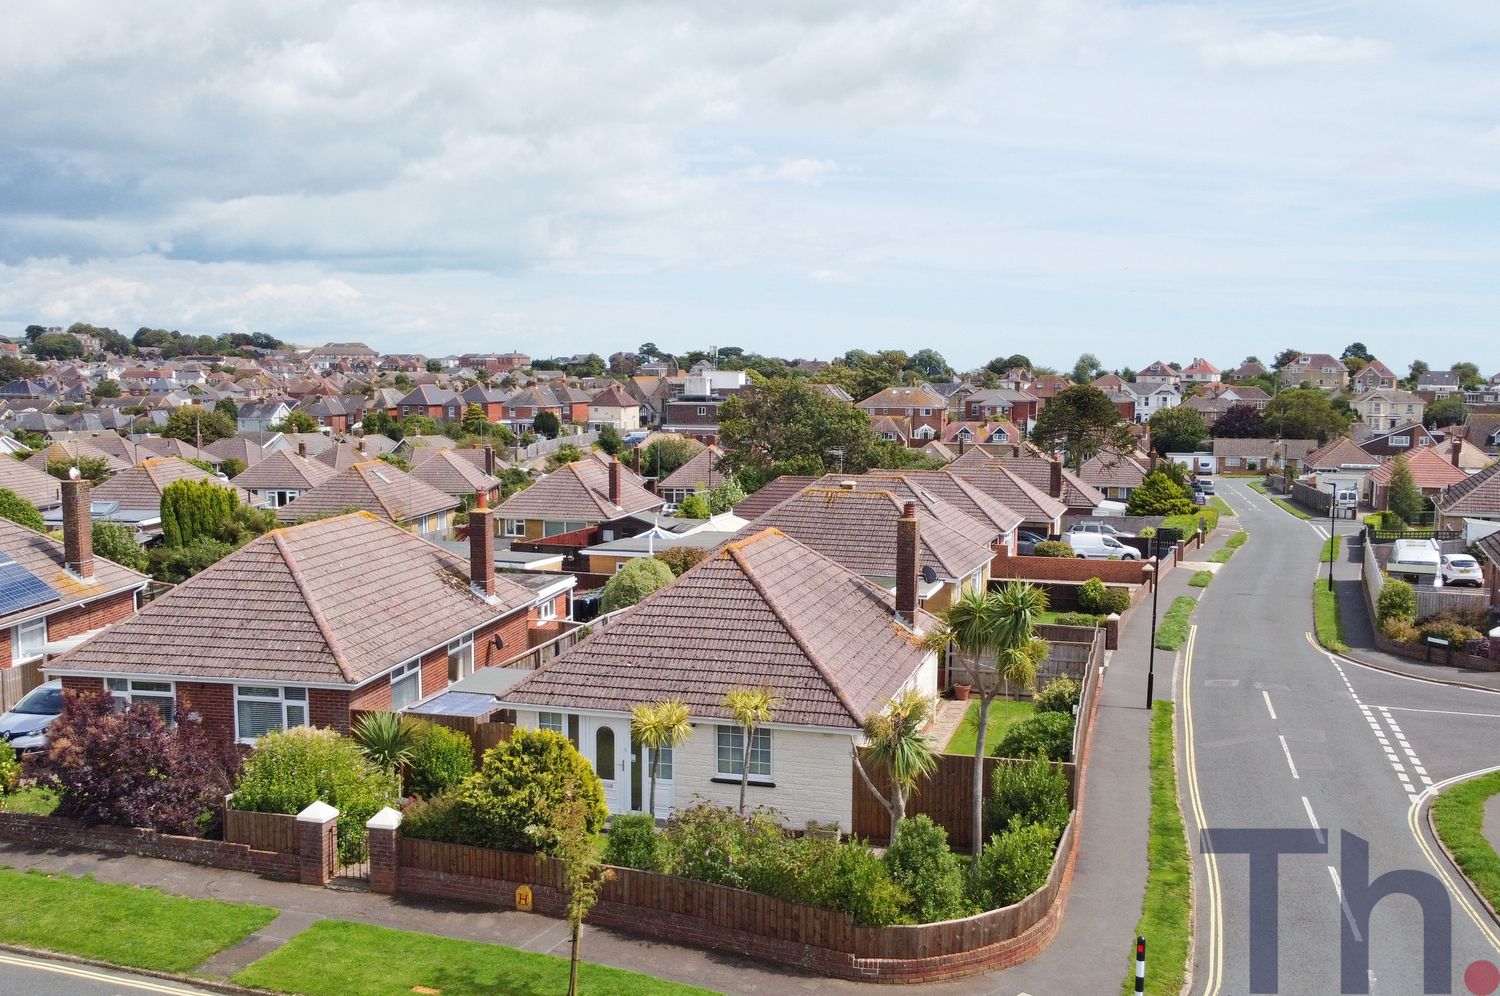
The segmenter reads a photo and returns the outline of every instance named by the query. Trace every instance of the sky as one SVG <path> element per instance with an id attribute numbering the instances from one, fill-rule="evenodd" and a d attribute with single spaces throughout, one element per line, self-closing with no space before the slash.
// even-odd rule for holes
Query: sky
<path id="1" fill-rule="evenodd" d="M 1357 340 L 1400 371 L 1419 355 L 1438 368 L 1463 359 L 1500 371 L 1500 3 L 1484 0 L 1225 0 L 1185 3 L 1108 0 L 718 0 L 362 3 L 19 0 L 7 5 L 0 58 L 0 334 L 83 321 L 131 332 L 143 325 L 203 333 L 262 331 L 305 345 L 340 339 L 431 355 L 515 349 L 537 355 L 630 349 L 648 340 L 672 351 L 730 345 L 787 357 L 830 358 L 852 348 L 935 348 L 961 369 L 1016 352 L 1064 369 L 1086 350 L 1111 367 L 1207 357 L 1221 367 L 1288 348 L 1335 353 Z"/>

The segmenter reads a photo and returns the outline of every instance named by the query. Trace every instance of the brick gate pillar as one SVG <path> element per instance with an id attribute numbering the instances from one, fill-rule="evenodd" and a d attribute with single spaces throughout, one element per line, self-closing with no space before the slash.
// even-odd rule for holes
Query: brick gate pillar
<path id="1" fill-rule="evenodd" d="M 299 881 L 303 884 L 323 886 L 329 882 L 336 868 L 337 858 L 337 825 L 338 809 L 320 801 L 316 801 L 297 814 L 298 835 Z"/>
<path id="2" fill-rule="evenodd" d="M 371 891 L 375 893 L 394 894 L 397 890 L 399 859 L 397 845 L 397 833 L 403 817 L 402 813 L 387 806 L 381 810 L 367 822 Z"/>

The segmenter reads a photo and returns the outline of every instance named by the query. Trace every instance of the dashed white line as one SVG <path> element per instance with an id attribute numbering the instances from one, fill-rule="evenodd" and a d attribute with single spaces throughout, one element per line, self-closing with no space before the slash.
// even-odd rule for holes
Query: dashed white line
<path id="1" fill-rule="evenodd" d="M 1315 833 L 1320 844 L 1326 844 L 1326 839 L 1314 813 L 1308 797 L 1302 796 L 1302 801 L 1310 823 Z"/>
<path id="2" fill-rule="evenodd" d="M 1343 913 L 1356 940 L 1362 943 L 1363 939 L 1361 933 L 1343 893 L 1340 879 L 1336 868 L 1331 865 L 1327 867 L 1333 882 Z"/>
<path id="3" fill-rule="evenodd" d="M 1265 704 L 1271 719 L 1274 721 L 1278 719 L 1267 690 L 1262 689 L 1262 693 Z"/>
<path id="4" fill-rule="evenodd" d="M 1286 739 L 1284 735 L 1277 735 L 1281 745 L 1293 779 L 1299 781 L 1299 776 L 1291 755 L 1289 749 Z"/>

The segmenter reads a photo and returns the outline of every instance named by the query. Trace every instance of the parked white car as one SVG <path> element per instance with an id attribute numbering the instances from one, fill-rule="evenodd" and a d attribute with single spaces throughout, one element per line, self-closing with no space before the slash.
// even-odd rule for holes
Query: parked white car
<path id="1" fill-rule="evenodd" d="M 1121 531 L 1106 523 L 1085 520 L 1077 522 L 1068 529 L 1069 534 L 1094 534 L 1118 538 L 1123 537 L 1131 537 L 1135 534 Z"/>
<path id="2" fill-rule="evenodd" d="M 1063 537 L 1073 550 L 1076 557 L 1090 559 L 1108 559 L 1131 560 L 1139 559 L 1138 551 L 1121 543 L 1113 537 L 1094 532 L 1069 532 Z"/>
<path id="3" fill-rule="evenodd" d="M 1483 575 L 1477 560 L 1472 556 L 1465 554 L 1448 554 L 1442 556 L 1440 568 L 1442 584 L 1446 586 L 1462 586 L 1483 587 Z"/>

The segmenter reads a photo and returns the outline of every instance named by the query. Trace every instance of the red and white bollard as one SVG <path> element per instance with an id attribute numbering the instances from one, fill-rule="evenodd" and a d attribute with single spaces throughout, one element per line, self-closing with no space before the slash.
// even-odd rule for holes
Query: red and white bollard
<path id="1" fill-rule="evenodd" d="M 1145 991 L 1145 949 L 1146 943 L 1144 937 L 1137 936 L 1136 946 L 1135 985 L 1134 992 L 1142 995 Z"/>

